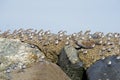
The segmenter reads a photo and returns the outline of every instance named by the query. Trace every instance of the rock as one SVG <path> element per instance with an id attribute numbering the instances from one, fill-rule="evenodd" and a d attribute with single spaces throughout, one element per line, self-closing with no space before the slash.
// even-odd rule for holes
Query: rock
<path id="1" fill-rule="evenodd" d="M 76 49 L 86 48 L 84 49 L 90 49 L 95 47 L 95 42 L 92 40 L 89 41 L 85 40 L 78 40 L 77 42 L 76 40 L 76 45 L 80 47 Z"/>
<path id="2" fill-rule="evenodd" d="M 32 65 L 30 65 L 32 66 L 24 70 L 24 72 L 15 72 L 15 71 L 10 74 L 11 78 L 11 80 L 71 80 L 62 70 L 60 67 L 53 63 L 49 62 L 40 62 L 36 63 Z"/>
<path id="3" fill-rule="evenodd" d="M 62 50 L 59 56 L 58 63 L 58 64 L 69 77 L 73 80 L 81 80 L 82 79 L 83 71 L 82 64 L 83 66 L 83 64 L 78 57 L 78 56 L 77 52 L 75 48 L 69 45 L 67 46 L 65 46 Z"/>
<path id="4" fill-rule="evenodd" d="M 38 61 L 40 61 L 45 57 L 44 55 L 37 47 L 33 48 L 32 48 L 30 44 L 24 43 L 23 43 L 19 40 L 18 39 L 14 39 L 0 38 L 0 72 L 6 70 L 8 68 L 10 68 L 15 65 L 15 66 L 20 67 L 23 65 L 28 65 Z"/>
<path id="5" fill-rule="evenodd" d="M 110 56 L 106 58 L 101 60 L 96 61 L 92 66 L 88 68 L 87 73 L 89 80 L 120 80 L 120 56 Z"/>

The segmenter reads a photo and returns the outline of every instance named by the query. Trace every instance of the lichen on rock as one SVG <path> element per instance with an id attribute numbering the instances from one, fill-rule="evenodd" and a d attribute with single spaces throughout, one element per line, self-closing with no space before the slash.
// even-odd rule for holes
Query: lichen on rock
<path id="1" fill-rule="evenodd" d="M 2 69 L 0 70 L 5 69 L 10 65 L 15 63 L 19 63 L 20 62 L 27 65 L 33 63 L 33 62 L 37 62 L 40 58 L 44 56 L 45 57 L 44 55 L 39 49 L 35 48 L 31 48 L 31 45 L 30 45 L 26 43 L 22 43 L 20 40 L 16 39 L 12 39 L 0 38 L 0 64 L 1 62 L 0 67 Z"/>

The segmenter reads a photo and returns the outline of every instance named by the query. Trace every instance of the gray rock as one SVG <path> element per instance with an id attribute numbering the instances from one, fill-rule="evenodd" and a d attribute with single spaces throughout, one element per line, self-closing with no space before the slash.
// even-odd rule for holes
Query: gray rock
<path id="1" fill-rule="evenodd" d="M 120 80 L 120 56 L 111 56 L 109 57 L 108 57 L 102 60 L 100 60 L 96 62 L 89 68 L 88 67 L 87 73 L 89 80 Z"/>
<path id="2" fill-rule="evenodd" d="M 83 72 L 83 68 L 82 67 L 83 63 L 81 61 L 78 57 L 78 56 L 77 52 L 75 48 L 69 45 L 67 46 L 65 46 L 62 50 L 59 56 L 58 64 L 69 77 L 73 80 L 81 80 L 82 78 Z"/>
<path id="3" fill-rule="evenodd" d="M 44 54 L 37 48 L 38 47 L 32 48 L 30 44 L 24 43 L 23 44 L 20 40 L 16 39 L 12 39 L 0 38 L 0 74 L 3 75 L 4 75 L 3 72 L 7 70 L 9 67 L 10 72 L 13 68 L 19 67 L 17 68 L 20 68 L 24 65 L 28 65 L 34 63 L 34 62 L 38 62 L 40 59 L 40 61 L 44 58 L 45 58 Z"/>

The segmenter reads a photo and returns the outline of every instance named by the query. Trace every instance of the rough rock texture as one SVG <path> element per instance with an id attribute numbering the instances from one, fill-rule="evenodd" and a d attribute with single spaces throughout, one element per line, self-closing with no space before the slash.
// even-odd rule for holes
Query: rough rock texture
<path id="1" fill-rule="evenodd" d="M 120 56 L 112 56 L 108 57 L 102 60 L 97 61 L 96 63 L 95 61 L 95 65 L 94 63 L 89 69 L 88 67 L 87 73 L 89 80 L 120 80 Z"/>
<path id="2" fill-rule="evenodd" d="M 76 52 L 75 48 L 69 45 L 70 46 L 65 46 L 60 54 L 58 62 L 58 64 L 69 77 L 73 80 L 82 80 L 83 72 L 82 64 L 83 66 L 83 64 L 78 57 L 77 50 Z"/>
<path id="3" fill-rule="evenodd" d="M 33 63 L 41 60 L 45 57 L 43 53 L 36 47 L 34 46 L 33 48 L 33 45 L 30 45 L 26 43 L 22 43 L 20 40 L 16 39 L 12 39 L 0 38 L 0 70 L 0 74 L 2 74 L 1 72 L 7 70 L 9 67 L 11 70 L 15 67 L 21 68 L 21 66 L 25 65 L 26 67 Z"/>
<path id="4" fill-rule="evenodd" d="M 11 73 L 10 74 L 11 77 L 12 75 L 11 80 L 72 80 L 60 69 L 62 68 L 59 68 L 56 64 L 48 62 L 38 62 L 40 63 L 36 63 L 32 65 L 30 65 L 32 66 L 26 69 L 22 72 L 19 72 L 15 71 Z"/>

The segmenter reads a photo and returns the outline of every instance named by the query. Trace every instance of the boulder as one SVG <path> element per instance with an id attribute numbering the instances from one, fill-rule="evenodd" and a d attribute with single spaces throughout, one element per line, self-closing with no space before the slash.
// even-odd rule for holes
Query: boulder
<path id="1" fill-rule="evenodd" d="M 25 71 L 21 72 L 17 72 L 15 71 L 11 73 L 10 72 L 11 80 L 71 80 L 62 70 L 60 67 L 55 64 L 50 62 L 45 61 L 43 62 L 34 63 L 33 65 L 30 65 L 32 66 L 23 70 Z"/>
<path id="2" fill-rule="evenodd" d="M 23 66 L 27 66 L 26 67 L 31 64 L 35 62 L 42 61 L 45 57 L 43 53 L 36 47 L 34 45 L 26 44 L 28 43 L 23 43 L 19 40 L 18 39 L 14 39 L 0 38 L 0 74 L 2 75 L 4 71 L 6 71 L 10 69 L 10 70 L 14 70 L 15 67 L 20 68 Z"/>
<path id="3" fill-rule="evenodd" d="M 78 57 L 77 51 L 73 46 L 67 45 L 69 46 L 65 46 L 62 50 L 59 56 L 58 63 L 58 64 L 69 77 L 73 80 L 82 80 L 83 72 L 83 66 L 82 68 L 83 63 L 81 61 Z"/>
<path id="4" fill-rule="evenodd" d="M 95 42 L 93 40 L 87 41 L 89 40 L 78 40 L 77 42 L 76 40 L 76 45 L 79 46 L 75 49 L 81 49 L 82 48 L 87 49 L 91 49 L 95 47 Z"/>
<path id="5" fill-rule="evenodd" d="M 120 56 L 117 56 L 113 55 L 115 56 L 110 56 L 104 59 L 99 60 L 97 61 L 87 69 L 87 75 L 89 80 L 120 80 Z"/>

